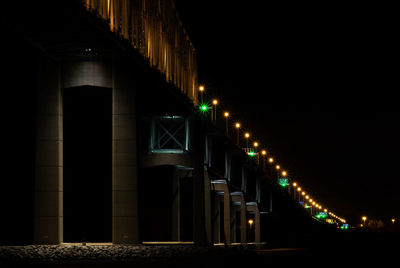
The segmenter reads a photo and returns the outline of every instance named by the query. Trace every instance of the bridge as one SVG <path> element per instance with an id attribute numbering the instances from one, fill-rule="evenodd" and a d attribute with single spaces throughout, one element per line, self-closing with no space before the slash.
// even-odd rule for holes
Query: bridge
<path id="1" fill-rule="evenodd" d="M 3 94 L 9 116 L 6 122 L 9 143 L 4 150 L 8 153 L 7 168 L 14 174 L 0 183 L 4 190 L 2 206 L 7 225 L 1 232 L 1 244 L 53 244 L 85 242 L 123 244 L 149 243 L 244 244 L 261 244 L 282 233 L 294 233 L 296 229 L 330 223 L 335 228 L 341 226 L 343 220 L 332 213 L 325 213 L 321 206 L 313 205 L 286 174 L 279 171 L 270 156 L 244 137 L 241 128 L 204 92 L 199 90 L 195 49 L 184 28 L 172 0 L 134 0 L 130 1 L 102 0 L 64 1 L 33 1 L 21 7 L 17 1 L 5 4 L 3 15 L 6 75 L 3 82 L 7 89 Z"/>

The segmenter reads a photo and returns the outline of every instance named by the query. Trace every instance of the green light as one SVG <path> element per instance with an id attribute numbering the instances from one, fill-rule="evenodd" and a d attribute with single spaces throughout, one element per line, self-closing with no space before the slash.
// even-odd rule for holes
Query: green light
<path id="1" fill-rule="evenodd" d="M 327 217 L 327 213 L 325 212 L 320 212 L 314 216 L 318 219 L 325 219 Z"/>
<path id="2" fill-rule="evenodd" d="M 340 228 L 340 229 L 345 230 L 347 230 L 349 228 L 348 224 L 343 224 Z"/>
<path id="3" fill-rule="evenodd" d="M 198 106 L 199 111 L 203 114 L 204 114 L 208 113 L 211 108 L 210 104 L 208 103 L 200 103 Z"/>
<path id="4" fill-rule="evenodd" d="M 255 156 L 255 152 L 251 151 L 247 153 L 249 154 L 247 155 L 251 156 Z"/>
<path id="5" fill-rule="evenodd" d="M 281 185 L 283 187 L 287 187 L 289 184 L 289 180 L 286 178 L 282 178 L 278 180 L 279 185 Z"/>

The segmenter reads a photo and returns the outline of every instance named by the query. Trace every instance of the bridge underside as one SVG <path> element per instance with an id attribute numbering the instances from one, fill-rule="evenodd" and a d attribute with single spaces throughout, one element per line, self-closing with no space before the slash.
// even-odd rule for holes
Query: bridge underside
<path id="1" fill-rule="evenodd" d="M 46 1 L 22 9 L 17 18 L 5 16 L 4 51 L 5 75 L 3 81 L 3 114 L 7 115 L 3 123 L 7 142 L 3 148 L 7 156 L 4 171 L 12 175 L 1 181 L 1 207 L 6 226 L 0 233 L 0 244 L 58 244 L 66 242 L 104 242 L 133 244 L 142 242 L 165 241 L 225 244 L 254 242 L 261 243 L 267 232 L 262 220 L 265 211 L 271 212 L 269 193 L 272 189 L 270 181 L 257 179 L 257 168 L 248 163 L 246 156 L 234 143 L 197 115 L 192 102 L 176 87 L 166 82 L 163 75 L 149 67 L 146 61 L 128 44 L 109 31 L 107 26 L 87 14 L 77 1 L 61 7 L 55 6 L 51 12 L 46 12 Z M 260 193 L 263 186 L 267 191 Z"/>

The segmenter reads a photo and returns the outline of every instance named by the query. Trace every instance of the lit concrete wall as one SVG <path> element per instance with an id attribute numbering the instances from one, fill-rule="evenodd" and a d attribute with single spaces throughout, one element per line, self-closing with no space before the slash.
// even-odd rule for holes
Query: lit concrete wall
<path id="1" fill-rule="evenodd" d="M 60 75 L 61 69 L 59 64 L 47 62 L 42 64 L 41 78 L 38 95 L 37 106 L 37 129 L 36 152 L 35 175 L 34 227 L 34 243 L 39 244 L 57 244 L 63 242 L 63 211 L 62 207 L 63 191 L 62 187 L 63 181 L 63 154 L 62 150 L 63 146 L 62 123 L 62 107 Z"/>
<path id="2" fill-rule="evenodd" d="M 136 126 L 136 96 L 135 92 L 137 85 L 134 78 L 133 72 L 118 65 L 113 65 L 113 113 L 112 117 L 113 125 L 113 139 L 112 143 L 113 153 L 112 167 L 113 173 L 113 232 L 112 239 L 113 243 L 137 243 L 139 240 L 137 194 L 137 174 L 138 170 L 137 149 Z"/>

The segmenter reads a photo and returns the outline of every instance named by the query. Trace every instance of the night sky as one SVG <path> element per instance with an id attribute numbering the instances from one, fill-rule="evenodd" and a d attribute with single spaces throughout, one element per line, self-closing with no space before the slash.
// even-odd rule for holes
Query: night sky
<path id="1" fill-rule="evenodd" d="M 231 112 L 233 120 L 240 120 L 243 125 L 277 160 L 282 167 L 288 171 L 291 178 L 303 186 L 306 191 L 323 205 L 354 225 L 359 224 L 363 215 L 387 221 L 391 218 L 400 216 L 399 152 L 400 148 L 399 99 L 395 94 L 399 89 L 399 54 L 398 29 L 395 22 L 394 8 L 389 6 L 370 6 L 364 3 L 342 5 L 338 3 L 298 4 L 252 1 L 175 0 L 176 5 L 183 23 L 197 51 L 200 81 L 206 88 L 208 95 L 219 98 L 223 108 Z"/>

